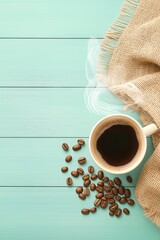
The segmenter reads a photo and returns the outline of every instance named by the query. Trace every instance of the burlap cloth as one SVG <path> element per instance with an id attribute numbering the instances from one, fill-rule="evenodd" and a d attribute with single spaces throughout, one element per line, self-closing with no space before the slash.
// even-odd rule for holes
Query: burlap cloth
<path id="1" fill-rule="evenodd" d="M 160 0 L 133 0 L 129 0 L 124 4 L 119 17 L 107 33 L 101 45 L 101 50 L 98 67 L 98 78 L 114 93 L 122 99 L 129 108 L 136 110 L 139 114 L 144 124 L 155 123 L 160 129 Z M 147 216 L 160 228 L 160 132 L 158 131 L 153 137 L 154 148 L 156 148 L 153 154 L 145 165 L 139 178 L 135 191 L 135 195 L 138 201 L 143 208 L 146 216 Z"/>

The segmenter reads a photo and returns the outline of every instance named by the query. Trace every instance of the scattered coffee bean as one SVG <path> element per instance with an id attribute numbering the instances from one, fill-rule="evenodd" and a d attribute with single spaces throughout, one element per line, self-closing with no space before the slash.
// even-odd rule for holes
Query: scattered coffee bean
<path id="1" fill-rule="evenodd" d="M 86 187 L 88 187 L 90 185 L 91 181 L 89 180 L 85 180 L 87 181 L 84 181 L 83 185 Z"/>
<path id="2" fill-rule="evenodd" d="M 64 173 L 68 171 L 68 167 L 66 166 L 65 166 L 61 168 L 61 171 Z"/>
<path id="3" fill-rule="evenodd" d="M 106 197 L 104 196 L 100 199 L 103 201 L 107 201 Z"/>
<path id="4" fill-rule="evenodd" d="M 103 189 L 105 191 L 108 193 L 111 192 L 111 188 L 108 186 L 104 186 Z"/>
<path id="5" fill-rule="evenodd" d="M 110 199 L 114 198 L 114 194 L 112 193 L 108 193 L 104 196 L 108 199 Z"/>
<path id="6" fill-rule="evenodd" d="M 69 149 L 69 147 L 67 143 L 64 143 L 63 142 L 62 147 L 64 151 L 68 151 Z"/>
<path id="7" fill-rule="evenodd" d="M 94 206 L 97 207 L 101 204 L 101 199 L 96 199 L 94 202 Z"/>
<path id="8" fill-rule="evenodd" d="M 108 183 L 109 179 L 108 177 L 104 177 L 103 176 L 102 181 L 106 183 L 107 181 Z"/>
<path id="9" fill-rule="evenodd" d="M 98 193 L 98 195 L 97 193 L 95 197 L 98 199 L 100 199 L 105 195 L 103 193 Z"/>
<path id="10" fill-rule="evenodd" d="M 97 208 L 95 207 L 91 208 L 90 211 L 91 213 L 95 213 L 97 210 Z"/>
<path id="11" fill-rule="evenodd" d="M 80 199 L 85 200 L 86 198 L 86 196 L 82 193 L 81 193 L 78 195 Z"/>
<path id="12" fill-rule="evenodd" d="M 116 203 L 115 203 L 109 207 L 109 209 L 111 212 L 115 212 L 118 208 L 118 204 Z"/>
<path id="13" fill-rule="evenodd" d="M 114 216 L 114 212 L 110 211 L 109 214 L 110 216 Z"/>
<path id="14" fill-rule="evenodd" d="M 96 187 L 96 191 L 100 193 L 103 193 L 103 188 L 101 186 L 97 186 L 99 187 Z"/>
<path id="15" fill-rule="evenodd" d="M 72 160 L 72 156 L 71 155 L 67 155 L 65 159 L 66 162 L 70 162 Z"/>
<path id="16" fill-rule="evenodd" d="M 82 209 L 81 212 L 82 214 L 87 215 L 91 212 L 90 211 L 89 209 Z"/>
<path id="17" fill-rule="evenodd" d="M 116 201 L 120 201 L 121 197 L 119 195 L 115 197 Z"/>
<path id="18" fill-rule="evenodd" d="M 78 139 L 77 142 L 79 145 L 85 145 L 85 141 L 82 139 Z"/>
<path id="19" fill-rule="evenodd" d="M 81 165 L 86 163 L 86 158 L 85 157 L 81 157 L 78 159 L 78 163 L 81 164 Z"/>
<path id="20" fill-rule="evenodd" d="M 128 199 L 127 202 L 129 205 L 134 205 L 135 203 L 136 202 L 132 199 Z"/>
<path id="21" fill-rule="evenodd" d="M 100 180 L 104 177 L 104 175 L 103 171 L 98 171 L 97 175 Z"/>
<path id="22" fill-rule="evenodd" d="M 120 216 L 122 212 L 122 210 L 121 209 L 117 209 L 115 213 L 116 216 L 119 217 L 120 217 Z"/>
<path id="23" fill-rule="evenodd" d="M 79 194 L 83 192 L 83 188 L 81 187 L 77 187 L 76 189 L 76 193 Z"/>
<path id="24" fill-rule="evenodd" d="M 105 186 L 104 185 L 104 183 L 102 182 L 98 182 L 97 185 L 101 187 Z"/>
<path id="25" fill-rule="evenodd" d="M 77 173 L 78 171 L 79 175 L 83 175 L 84 174 L 84 170 L 81 168 L 77 168 Z"/>
<path id="26" fill-rule="evenodd" d="M 72 176 L 77 178 L 79 175 L 80 174 L 76 171 L 72 171 L 71 174 Z"/>
<path id="27" fill-rule="evenodd" d="M 81 149 L 81 145 L 77 144 L 75 145 L 71 148 L 75 151 L 77 151 Z"/>
<path id="28" fill-rule="evenodd" d="M 85 196 L 89 196 L 90 195 L 90 191 L 89 188 L 85 188 L 84 192 Z"/>
<path id="29" fill-rule="evenodd" d="M 129 189 L 125 189 L 125 190 L 124 194 L 126 198 L 129 198 L 131 195 L 131 193 Z"/>
<path id="30" fill-rule="evenodd" d="M 118 189 L 115 187 L 112 188 L 112 193 L 115 195 L 119 194 L 118 193 Z"/>
<path id="31" fill-rule="evenodd" d="M 114 177 L 114 183 L 118 186 L 120 186 L 122 182 L 121 181 L 117 176 L 115 179 Z"/>
<path id="32" fill-rule="evenodd" d="M 108 186 L 113 187 L 114 187 L 114 182 L 111 180 L 108 181 Z"/>
<path id="33" fill-rule="evenodd" d="M 115 203 L 115 200 L 112 198 L 107 200 L 109 204 L 111 204 Z"/>
<path id="34" fill-rule="evenodd" d="M 122 204 L 123 204 L 127 202 L 126 198 L 124 197 L 123 197 L 118 201 Z"/>
<path id="35" fill-rule="evenodd" d="M 124 194 L 125 190 L 123 186 L 120 186 L 118 189 L 119 194 L 122 195 Z"/>
<path id="36" fill-rule="evenodd" d="M 84 181 L 89 180 L 90 177 L 89 174 L 85 174 L 82 178 Z"/>
<path id="37" fill-rule="evenodd" d="M 94 171 L 94 167 L 93 166 L 89 166 L 88 168 L 88 172 L 92 174 Z"/>
<path id="38" fill-rule="evenodd" d="M 92 174 L 91 176 L 91 180 L 96 180 L 97 179 L 97 175 L 96 174 Z"/>
<path id="39" fill-rule="evenodd" d="M 68 177 L 66 180 L 67 185 L 70 186 L 74 183 L 73 182 L 72 178 Z"/>
<path id="40" fill-rule="evenodd" d="M 101 208 L 105 209 L 106 208 L 108 204 L 107 201 L 103 201 L 102 199 L 100 206 L 101 204 Z"/>
<path id="41" fill-rule="evenodd" d="M 96 186 L 93 182 L 90 186 L 90 190 L 93 191 L 95 191 L 96 190 Z"/>
<path id="42" fill-rule="evenodd" d="M 127 176 L 126 179 L 129 183 L 133 183 L 131 182 L 133 181 L 131 176 Z"/>
<path id="43" fill-rule="evenodd" d="M 126 215 L 129 215 L 130 213 L 130 211 L 126 208 L 124 208 L 123 211 Z"/>

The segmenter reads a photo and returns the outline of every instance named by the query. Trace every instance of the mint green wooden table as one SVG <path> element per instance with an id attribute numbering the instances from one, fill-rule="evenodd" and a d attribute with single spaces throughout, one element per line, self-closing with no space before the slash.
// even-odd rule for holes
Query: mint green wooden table
<path id="1" fill-rule="evenodd" d="M 131 240 L 160 240 L 160 231 L 150 221 L 143 216 L 143 212 L 138 203 L 131 210 L 131 215 L 127 217 L 123 216 L 119 219 L 109 217 L 106 211 L 99 210 L 95 215 L 83 216 L 80 212 L 81 208 L 91 206 L 93 201 L 93 195 L 84 202 L 78 199 L 75 193 L 75 186 L 81 184 L 78 179 L 72 188 L 67 188 L 65 184 L 66 175 L 61 174 L 60 169 L 64 162 L 65 154 L 61 148 L 61 143 L 66 141 L 72 146 L 76 141 L 77 137 L 84 137 L 87 144 L 80 153 L 72 153 L 75 160 L 82 154 L 86 156 L 89 163 L 95 166 L 96 170 L 100 169 L 93 163 L 88 150 L 88 138 L 91 128 L 102 116 L 89 112 L 84 103 L 84 91 L 87 84 L 85 73 L 85 67 L 89 37 L 102 38 L 116 16 L 123 0 L 115 0 L 111 2 L 107 0 L 81 0 L 77 1 L 71 0 L 0 0 L 0 240 L 50 240 L 75 239 L 80 240 L 84 239 Z M 153 151 L 151 140 L 148 138 L 148 150 L 144 162 L 130 174 L 135 179 L 130 188 L 134 197 L 134 189 L 139 175 L 145 161 Z M 77 165 L 74 160 L 70 165 L 73 170 Z M 138 119 L 137 113 L 127 113 L 133 116 Z M 124 184 L 128 185 L 125 179 L 126 175 L 122 176 Z M 110 96 L 110 101 L 115 101 L 114 97 Z M 115 176 L 108 174 L 111 178 Z"/>

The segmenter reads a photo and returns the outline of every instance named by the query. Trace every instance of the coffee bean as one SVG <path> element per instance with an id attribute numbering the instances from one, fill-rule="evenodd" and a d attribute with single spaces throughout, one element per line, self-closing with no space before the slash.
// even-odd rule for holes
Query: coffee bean
<path id="1" fill-rule="evenodd" d="M 129 198 L 131 195 L 131 193 L 129 189 L 125 189 L 125 190 L 124 194 L 126 198 Z"/>
<path id="2" fill-rule="evenodd" d="M 126 208 L 124 208 L 123 211 L 126 215 L 129 215 L 130 213 L 130 211 Z"/>
<path id="3" fill-rule="evenodd" d="M 112 188 L 112 193 L 115 195 L 119 194 L 118 193 L 118 189 L 115 187 Z"/>
<path id="4" fill-rule="evenodd" d="M 96 198 L 100 199 L 105 195 L 102 193 L 98 193 L 97 195 L 96 193 Z"/>
<path id="5" fill-rule="evenodd" d="M 119 196 L 115 196 L 116 201 L 120 201 L 121 197 L 118 195 Z"/>
<path id="6" fill-rule="evenodd" d="M 78 139 L 77 142 L 79 145 L 85 145 L 85 141 L 82 139 Z"/>
<path id="7" fill-rule="evenodd" d="M 81 165 L 86 163 L 86 158 L 85 157 L 81 157 L 78 159 L 78 163 L 81 164 Z"/>
<path id="8" fill-rule="evenodd" d="M 126 198 L 124 197 L 123 197 L 118 201 L 122 204 L 123 204 L 127 202 Z"/>
<path id="9" fill-rule="evenodd" d="M 95 213 L 97 210 L 97 208 L 95 207 L 91 208 L 90 211 L 91 213 Z"/>
<path id="10" fill-rule="evenodd" d="M 122 186 L 121 185 L 118 189 L 119 194 L 122 195 L 124 194 L 125 190 L 126 189 Z"/>
<path id="11" fill-rule="evenodd" d="M 70 162 L 72 160 L 72 156 L 71 155 L 67 155 L 65 159 L 66 162 Z"/>
<path id="12" fill-rule="evenodd" d="M 98 171 L 97 175 L 100 180 L 104 177 L 104 175 L 103 171 Z"/>
<path id="13" fill-rule="evenodd" d="M 89 196 L 90 195 L 90 191 L 89 188 L 85 188 L 84 192 L 85 196 Z"/>
<path id="14" fill-rule="evenodd" d="M 94 167 L 93 166 L 89 166 L 88 169 L 88 170 L 89 173 L 93 173 L 94 171 Z"/>
<path id="15" fill-rule="evenodd" d="M 109 209 L 111 212 L 115 212 L 118 208 L 118 204 L 116 203 L 115 203 L 109 207 Z"/>
<path id="16" fill-rule="evenodd" d="M 77 168 L 77 172 L 81 175 L 85 174 L 84 173 L 84 170 L 81 168 Z"/>
<path id="17" fill-rule="evenodd" d="M 110 199 L 114 198 L 114 197 L 113 193 L 108 193 L 104 196 L 108 199 Z"/>
<path id="18" fill-rule="evenodd" d="M 107 193 L 111 192 L 111 188 L 109 186 L 105 186 L 103 187 L 104 191 L 106 191 Z"/>
<path id="19" fill-rule="evenodd" d="M 83 188 L 81 187 L 77 187 L 76 189 L 76 193 L 79 194 L 83 192 Z"/>
<path id="20" fill-rule="evenodd" d="M 101 187 L 105 186 L 104 185 L 104 183 L 102 182 L 98 182 L 97 185 Z"/>
<path id="21" fill-rule="evenodd" d="M 79 173 L 75 171 L 72 171 L 71 174 L 72 176 L 77 178 L 79 175 Z"/>
<path id="22" fill-rule="evenodd" d="M 110 216 L 114 216 L 114 212 L 111 212 L 110 210 L 109 214 Z"/>
<path id="23" fill-rule="evenodd" d="M 90 190 L 93 191 L 95 191 L 96 190 L 96 186 L 93 182 L 90 186 Z"/>
<path id="24" fill-rule="evenodd" d="M 75 151 L 77 151 L 81 149 L 81 145 L 77 144 L 75 145 L 71 148 Z"/>
<path id="25" fill-rule="evenodd" d="M 107 201 L 106 197 L 104 196 L 100 199 L 103 201 Z"/>
<path id="26" fill-rule="evenodd" d="M 85 174 L 82 178 L 84 181 L 89 180 L 90 177 L 89 174 Z"/>
<path id="27" fill-rule="evenodd" d="M 70 186 L 74 183 L 73 182 L 72 178 L 68 177 L 66 180 L 67 185 Z"/>
<path id="28" fill-rule="evenodd" d="M 111 180 L 108 181 L 108 186 L 113 187 L 114 187 L 114 182 Z"/>
<path id="29" fill-rule="evenodd" d="M 135 203 L 136 202 L 132 199 L 128 199 L 127 202 L 129 205 L 134 205 Z"/>
<path id="30" fill-rule="evenodd" d="M 68 171 L 68 167 L 66 166 L 65 166 L 61 168 L 61 171 L 64 173 Z"/>
<path id="31" fill-rule="evenodd" d="M 69 149 L 69 147 L 67 143 L 64 143 L 63 142 L 62 147 L 64 151 L 68 151 Z"/>
<path id="32" fill-rule="evenodd" d="M 100 193 L 103 193 L 103 188 L 99 186 L 97 188 L 96 186 L 96 191 Z"/>
<path id="33" fill-rule="evenodd" d="M 101 204 L 101 199 L 96 199 L 94 202 L 94 206 L 97 207 Z"/>
<path id="34" fill-rule="evenodd" d="M 116 217 L 120 217 L 120 216 L 122 212 L 122 210 L 121 209 L 117 209 L 115 213 Z"/>
<path id="35" fill-rule="evenodd" d="M 108 182 L 109 180 L 109 178 L 107 177 L 103 177 L 102 180 L 104 182 Z"/>
<path id="36" fill-rule="evenodd" d="M 115 179 L 114 177 L 114 183 L 118 186 L 120 186 L 122 182 L 121 181 L 117 176 Z"/>
<path id="37" fill-rule="evenodd" d="M 82 214 L 87 215 L 91 212 L 90 211 L 89 209 L 82 209 L 81 212 Z"/>
<path id="38" fill-rule="evenodd" d="M 101 204 L 101 208 L 105 209 L 106 208 L 108 204 L 107 201 L 103 201 L 102 199 L 100 206 Z"/>
<path id="39" fill-rule="evenodd" d="M 87 181 L 84 181 L 83 185 L 86 187 L 88 187 L 90 185 L 91 181 L 89 180 L 85 180 Z"/>
<path id="40" fill-rule="evenodd" d="M 96 180 L 97 179 L 97 175 L 96 174 L 92 174 L 91 177 L 92 180 Z"/>
<path id="41" fill-rule="evenodd" d="M 85 200 L 86 198 L 86 196 L 82 193 L 81 193 L 78 195 L 80 199 Z"/>
<path id="42" fill-rule="evenodd" d="M 115 203 L 115 200 L 112 198 L 107 200 L 109 204 L 111 204 Z"/>
<path id="43" fill-rule="evenodd" d="M 131 176 L 127 176 L 126 179 L 129 183 L 133 183 L 131 182 L 133 181 Z"/>

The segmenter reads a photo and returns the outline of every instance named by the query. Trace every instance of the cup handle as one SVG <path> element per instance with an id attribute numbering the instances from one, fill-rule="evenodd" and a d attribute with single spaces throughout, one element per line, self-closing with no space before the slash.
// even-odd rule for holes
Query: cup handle
<path id="1" fill-rule="evenodd" d="M 157 126 L 153 123 L 148 125 L 144 127 L 143 126 L 143 131 L 146 137 L 151 135 L 157 131 L 158 130 Z"/>

